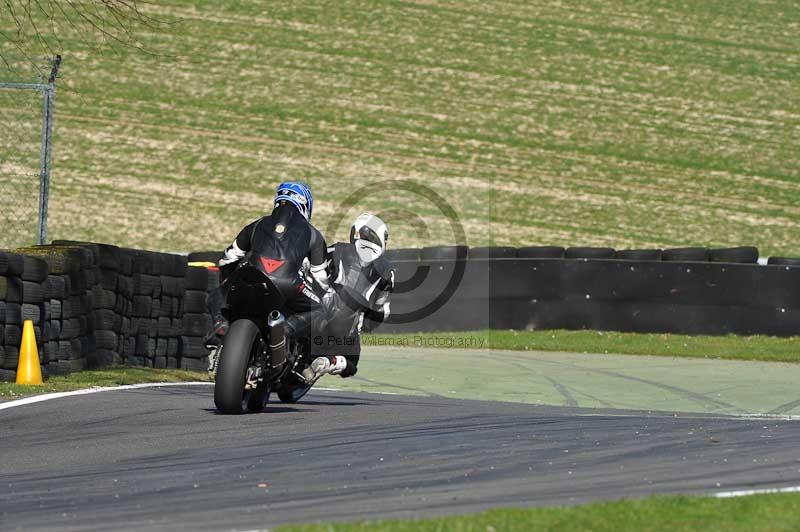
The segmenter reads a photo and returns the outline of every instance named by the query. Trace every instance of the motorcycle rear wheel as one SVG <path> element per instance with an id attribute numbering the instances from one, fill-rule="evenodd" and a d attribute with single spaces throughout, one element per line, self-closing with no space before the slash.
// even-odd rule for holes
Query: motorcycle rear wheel
<path id="1" fill-rule="evenodd" d="M 239 319 L 232 323 L 225 337 L 224 343 L 219 354 L 219 360 L 214 390 L 214 399 L 217 409 L 224 414 L 240 414 L 250 411 L 261 411 L 266 402 L 269 392 L 268 388 L 263 384 L 256 390 L 245 390 L 245 383 L 247 376 L 247 370 L 261 345 L 261 336 L 257 325 L 249 319 Z"/>
<path id="2" fill-rule="evenodd" d="M 286 403 L 296 403 L 311 389 L 310 385 L 295 384 L 295 385 L 282 387 L 277 390 L 277 394 L 281 402 Z"/>

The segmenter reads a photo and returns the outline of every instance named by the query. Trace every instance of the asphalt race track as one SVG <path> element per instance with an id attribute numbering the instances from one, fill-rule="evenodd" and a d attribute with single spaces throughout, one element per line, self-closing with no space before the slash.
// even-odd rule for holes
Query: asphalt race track
<path id="1" fill-rule="evenodd" d="M 56 399 L 0 411 L 0 530 L 53 530 L 166 529 L 239 530 L 270 527 L 281 523 L 421 516 L 473 512 L 491 507 L 559 504 L 670 492 L 703 493 L 753 487 L 800 486 L 800 421 L 589 410 L 482 401 L 317 391 L 298 405 L 272 404 L 264 414 L 226 417 L 214 412 L 211 386 L 180 386 L 117 391 Z"/>

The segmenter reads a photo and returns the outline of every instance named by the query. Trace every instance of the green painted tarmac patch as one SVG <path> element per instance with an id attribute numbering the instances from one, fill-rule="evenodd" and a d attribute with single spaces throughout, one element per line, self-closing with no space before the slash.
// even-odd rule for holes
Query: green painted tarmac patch
<path id="1" fill-rule="evenodd" d="M 358 374 L 351 378 L 325 377 L 318 386 L 354 391 L 443 396 L 453 398 L 506 401 L 546 405 L 657 411 L 747 415 L 800 415 L 800 365 L 790 363 L 620 355 L 506 351 L 500 350 L 383 347 L 369 346 L 364 348 Z"/>

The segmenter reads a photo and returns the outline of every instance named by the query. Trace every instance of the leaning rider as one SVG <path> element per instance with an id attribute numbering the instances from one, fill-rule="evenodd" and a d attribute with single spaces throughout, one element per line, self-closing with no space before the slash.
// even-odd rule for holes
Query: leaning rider
<path id="1" fill-rule="evenodd" d="M 394 287 L 394 273 L 384 254 L 388 240 L 388 227 L 378 216 L 365 213 L 357 217 L 350 230 L 350 243 L 337 243 L 328 249 L 328 280 L 333 290 L 324 296 L 327 319 L 323 330 L 315 333 L 314 354 L 325 354 L 316 358 L 303 372 L 303 377 L 312 384 L 323 375 L 331 374 L 347 377 L 356 374 L 360 353 L 359 332 L 368 332 L 386 319 L 390 313 L 389 296 Z"/>
<path id="2" fill-rule="evenodd" d="M 326 257 L 326 246 L 323 236 L 310 222 L 313 205 L 312 195 L 307 185 L 299 182 L 285 182 L 278 185 L 272 213 L 257 220 L 244 227 L 219 261 L 221 277 L 220 295 L 224 295 L 226 276 L 241 259 L 250 251 L 272 260 L 267 267 L 269 278 L 285 299 L 285 310 L 288 315 L 286 322 L 291 334 L 299 335 L 308 331 L 312 322 L 323 314 L 320 299 L 305 283 L 299 272 L 304 260 L 308 259 L 312 276 L 324 289 L 328 287 L 325 269 Z M 221 312 L 217 312 L 213 332 L 223 336 L 228 325 Z M 216 351 L 210 356 L 209 370 L 213 377 L 216 370 Z"/>

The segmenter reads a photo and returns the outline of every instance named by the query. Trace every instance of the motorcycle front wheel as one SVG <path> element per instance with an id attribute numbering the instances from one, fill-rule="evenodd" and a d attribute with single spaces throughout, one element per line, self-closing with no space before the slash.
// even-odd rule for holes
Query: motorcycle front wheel
<path id="1" fill-rule="evenodd" d="M 266 383 L 261 383 L 256 390 L 246 390 L 245 386 L 248 368 L 253 362 L 262 345 L 261 334 L 256 324 L 248 319 L 239 319 L 232 323 L 225 337 L 224 343 L 220 351 L 214 390 L 214 399 L 217 409 L 224 414 L 241 414 L 247 412 L 256 412 L 262 410 L 269 396 L 269 390 Z"/>

